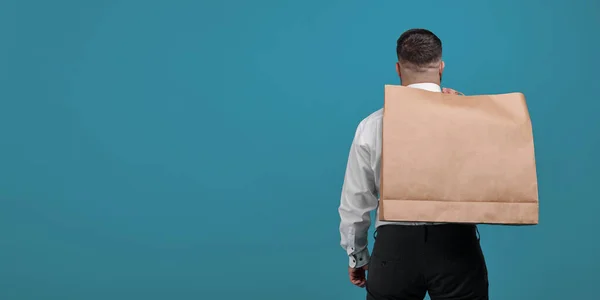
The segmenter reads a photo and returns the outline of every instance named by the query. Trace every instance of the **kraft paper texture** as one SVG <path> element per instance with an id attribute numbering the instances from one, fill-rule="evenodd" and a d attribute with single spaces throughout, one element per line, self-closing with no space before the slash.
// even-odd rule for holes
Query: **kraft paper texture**
<path id="1" fill-rule="evenodd" d="M 534 145 L 531 122 L 524 95 L 520 93 L 472 96 L 452 95 L 393 85 L 386 85 L 383 121 L 383 143 L 381 169 L 380 219 L 384 221 L 400 221 L 530 225 L 538 223 L 539 207 Z"/>

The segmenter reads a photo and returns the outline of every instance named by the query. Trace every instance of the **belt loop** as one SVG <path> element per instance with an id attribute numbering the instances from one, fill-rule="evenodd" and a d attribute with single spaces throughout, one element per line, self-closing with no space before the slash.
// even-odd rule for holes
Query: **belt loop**
<path id="1" fill-rule="evenodd" d="M 378 239 L 377 238 L 377 232 L 378 228 L 376 228 L 373 234 L 374 240 Z"/>

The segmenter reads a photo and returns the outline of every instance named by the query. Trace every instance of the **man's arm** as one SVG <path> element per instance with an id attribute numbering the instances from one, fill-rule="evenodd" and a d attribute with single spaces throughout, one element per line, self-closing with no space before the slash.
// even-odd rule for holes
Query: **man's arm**
<path id="1" fill-rule="evenodd" d="M 341 241 L 341 245 L 346 251 L 349 257 L 349 265 L 351 268 L 358 269 L 368 264 L 370 258 L 367 246 L 368 244 L 368 231 L 371 221 L 370 216 L 370 212 L 377 208 L 378 202 L 376 191 L 375 176 L 370 164 L 370 154 L 369 150 L 361 140 L 362 132 L 365 125 L 361 123 L 358 127 L 350 150 L 342 191 L 339 212 L 341 220 L 340 227 Z"/>

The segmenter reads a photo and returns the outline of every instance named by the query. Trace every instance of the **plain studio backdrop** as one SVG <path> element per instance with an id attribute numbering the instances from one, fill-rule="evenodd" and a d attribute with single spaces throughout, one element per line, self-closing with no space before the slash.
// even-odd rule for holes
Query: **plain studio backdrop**
<path id="1" fill-rule="evenodd" d="M 598 299 L 600 180 L 598 97 L 600 6 L 599 1 L 338 1 L 226 0 L 198 1 L 79 1 L 3 0 L 0 9 L 0 300 L 206 299 L 364 299 L 364 290 L 349 285 L 346 254 L 339 246 L 337 206 L 349 148 L 358 121 L 382 106 L 384 84 L 399 83 L 394 69 L 396 39 L 406 28 L 423 27 L 433 30 L 443 40 L 446 68 L 443 85 L 470 94 L 522 91 L 527 96 L 534 125 L 540 187 L 541 225 L 533 227 L 481 226 L 482 243 L 489 267 L 492 299 Z"/>

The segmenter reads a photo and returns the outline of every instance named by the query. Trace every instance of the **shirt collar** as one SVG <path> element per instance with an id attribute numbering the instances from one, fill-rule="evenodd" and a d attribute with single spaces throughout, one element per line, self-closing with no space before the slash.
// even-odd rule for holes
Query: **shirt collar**
<path id="1" fill-rule="evenodd" d="M 415 83 L 417 84 L 413 84 L 407 85 L 407 87 L 420 89 L 425 90 L 432 92 L 441 92 L 441 87 L 438 85 L 434 83 Z"/>

